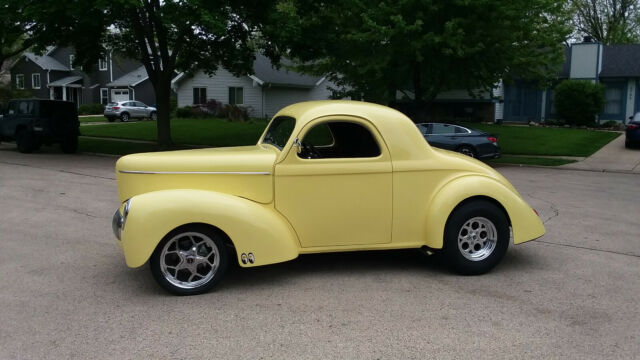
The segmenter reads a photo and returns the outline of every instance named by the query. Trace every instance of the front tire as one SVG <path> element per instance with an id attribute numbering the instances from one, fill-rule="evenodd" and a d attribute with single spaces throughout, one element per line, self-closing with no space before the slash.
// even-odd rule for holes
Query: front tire
<path id="1" fill-rule="evenodd" d="M 629 148 L 628 149 L 632 148 L 632 144 L 629 140 L 625 140 L 625 148 Z"/>
<path id="2" fill-rule="evenodd" d="M 452 270 L 463 275 L 477 275 L 487 273 L 500 262 L 506 253 L 510 241 L 509 222 L 503 210 L 490 201 L 484 200 L 473 200 L 458 207 L 450 216 L 445 227 L 443 252 L 448 263 Z"/>
<path id="3" fill-rule="evenodd" d="M 150 259 L 150 267 L 153 275 L 158 284 L 171 293 L 177 295 L 194 295 L 207 292 L 219 282 L 225 273 L 229 260 L 229 252 L 220 235 L 205 226 L 191 225 L 178 228 L 166 235 L 156 248 Z"/>
<path id="4" fill-rule="evenodd" d="M 151 112 L 150 115 L 150 120 L 153 121 L 157 121 L 157 114 L 154 110 L 154 112 Z"/>

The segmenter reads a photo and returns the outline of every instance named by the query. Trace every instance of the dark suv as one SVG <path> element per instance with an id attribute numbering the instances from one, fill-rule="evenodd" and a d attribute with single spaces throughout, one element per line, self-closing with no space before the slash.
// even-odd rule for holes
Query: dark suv
<path id="1" fill-rule="evenodd" d="M 5 140 L 15 140 L 19 151 L 23 153 L 28 153 L 38 149 L 43 144 L 60 143 L 62 151 L 66 153 L 73 153 L 77 151 L 79 130 L 79 123 L 75 104 L 71 102 L 39 99 L 16 99 L 10 101 L 7 108 L 0 116 L 0 139 Z"/>

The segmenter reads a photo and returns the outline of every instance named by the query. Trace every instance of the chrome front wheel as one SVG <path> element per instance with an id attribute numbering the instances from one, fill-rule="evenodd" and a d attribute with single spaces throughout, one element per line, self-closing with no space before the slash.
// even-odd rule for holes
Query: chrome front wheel
<path id="1" fill-rule="evenodd" d="M 167 290 L 178 295 L 189 295 L 203 293 L 212 288 L 220 279 L 225 271 L 228 260 L 227 250 L 220 236 L 207 227 L 195 226 L 187 228 L 179 229 L 167 235 L 155 250 L 150 261 L 151 270 L 157 282 Z"/>

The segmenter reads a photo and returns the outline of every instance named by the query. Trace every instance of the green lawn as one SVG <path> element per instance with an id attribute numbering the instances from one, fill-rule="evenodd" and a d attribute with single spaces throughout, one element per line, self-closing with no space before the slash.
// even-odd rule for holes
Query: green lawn
<path id="1" fill-rule="evenodd" d="M 572 160 L 559 158 L 550 158 L 528 157 L 516 156 L 504 155 L 497 159 L 492 159 L 488 161 L 492 163 L 513 164 L 535 165 L 544 166 L 557 166 L 572 163 L 576 161 Z"/>
<path id="2" fill-rule="evenodd" d="M 490 160 L 495 163 L 523 164 L 555 166 L 569 163 L 573 160 L 541 158 L 535 156 L 549 155 L 556 156 L 578 156 L 587 157 L 617 137 L 620 133 L 579 129 L 553 128 L 482 124 L 474 123 L 465 125 L 498 135 L 503 154 L 500 159 Z M 268 121 L 255 119 L 248 122 L 230 122 L 225 119 L 172 119 L 171 123 L 173 140 L 177 144 L 197 145 L 219 147 L 255 144 Z M 152 141 L 156 141 L 156 121 L 136 121 L 128 123 L 120 123 L 86 126 L 80 127 L 81 135 L 85 136 Z M 82 138 L 80 142 L 80 150 L 85 152 L 104 153 L 121 155 L 138 152 L 156 151 L 156 144 L 134 143 L 119 141 Z M 104 121 L 104 117 L 89 117 L 86 121 Z M 509 155 L 530 155 L 525 157 Z"/>
<path id="3" fill-rule="evenodd" d="M 231 122 L 220 119 L 172 119 L 171 124 L 173 141 L 178 144 L 206 145 L 215 147 L 247 145 L 255 144 L 268 122 L 261 120 L 252 120 L 248 122 Z M 89 136 L 156 141 L 156 122 L 150 121 L 139 121 L 141 122 L 119 123 L 89 126 L 84 126 L 80 128 L 81 135 Z"/>
<path id="4" fill-rule="evenodd" d="M 536 127 L 497 125 L 471 123 L 466 123 L 467 126 L 497 135 L 503 154 L 524 155 L 578 156 L 583 157 L 589 156 L 620 135 L 620 133 L 580 129 Z"/>
<path id="5" fill-rule="evenodd" d="M 106 122 L 107 120 L 104 116 L 100 115 L 101 116 L 87 116 L 79 117 L 80 124 L 81 123 L 100 122 Z"/>

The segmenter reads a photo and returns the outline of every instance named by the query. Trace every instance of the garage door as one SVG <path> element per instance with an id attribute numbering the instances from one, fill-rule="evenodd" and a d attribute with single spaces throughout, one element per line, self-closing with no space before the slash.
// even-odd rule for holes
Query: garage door
<path id="1" fill-rule="evenodd" d="M 111 95 L 111 101 L 114 102 L 125 101 L 129 100 L 129 90 L 127 89 L 113 89 Z"/>

